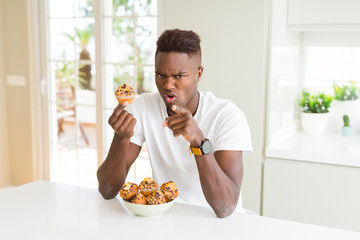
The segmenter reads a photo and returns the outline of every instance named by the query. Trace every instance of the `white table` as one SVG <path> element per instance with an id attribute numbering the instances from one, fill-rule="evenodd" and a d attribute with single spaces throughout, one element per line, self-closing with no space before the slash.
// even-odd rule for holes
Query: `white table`
<path id="1" fill-rule="evenodd" d="M 37 181 L 18 187 L 0 192 L 0 239 L 77 239 L 157 239 L 243 239 L 314 239 L 318 240 L 323 239 L 355 239 L 360 240 L 360 233 L 311 225 L 251 215 L 236 213 L 224 219 L 216 218 L 212 209 L 177 203 L 167 212 L 159 216 L 146 218 L 134 215 L 126 209 L 120 197 L 110 200 L 104 200 L 96 189 L 91 189 L 43 181 Z"/>

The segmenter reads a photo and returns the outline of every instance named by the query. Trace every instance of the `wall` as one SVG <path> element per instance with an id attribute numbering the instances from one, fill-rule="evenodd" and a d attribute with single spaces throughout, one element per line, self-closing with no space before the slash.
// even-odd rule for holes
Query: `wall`
<path id="1" fill-rule="evenodd" d="M 5 88 L 7 95 L 6 99 L 7 107 L 7 120 L 8 138 L 11 172 L 11 184 L 17 186 L 32 181 L 33 179 L 32 144 L 31 121 L 30 86 L 29 81 L 30 77 L 29 60 L 27 13 L 27 0 L 3 0 L 2 16 L 4 23 L 4 29 L 2 37 L 4 44 L 4 58 L 5 65 L 4 70 L 5 75 L 21 75 L 25 76 L 27 82 L 25 87 L 6 86 Z"/>
<path id="2" fill-rule="evenodd" d="M 0 134 L 0 188 L 11 184 L 10 173 L 10 165 L 9 152 L 8 137 L 7 108 L 6 103 L 7 105 L 7 95 L 6 91 L 4 65 L 5 65 L 4 58 L 4 15 L 4 0 L 0 0 Z"/>
<path id="3" fill-rule="evenodd" d="M 268 0 L 230 0 L 222 2 L 203 0 L 194 1 L 190 0 L 177 1 L 173 0 L 165 0 L 164 5 L 164 29 L 178 28 L 194 30 L 201 36 L 202 42 L 204 74 L 199 85 L 200 90 L 212 91 L 219 97 L 230 99 L 242 109 L 247 117 L 252 133 L 254 151 L 244 156 L 244 177 L 242 189 L 243 203 L 244 207 L 259 213 L 261 209 L 261 183 L 264 136 L 266 84 L 265 85 L 266 71 L 267 35 Z"/>

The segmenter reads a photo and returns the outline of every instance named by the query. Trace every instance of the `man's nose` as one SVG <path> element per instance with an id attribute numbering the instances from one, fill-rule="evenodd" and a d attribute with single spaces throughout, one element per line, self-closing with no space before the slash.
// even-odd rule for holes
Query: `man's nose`
<path id="1" fill-rule="evenodd" d="M 175 86 L 175 79 L 171 76 L 169 76 L 165 78 L 164 85 L 164 89 L 173 89 Z"/>

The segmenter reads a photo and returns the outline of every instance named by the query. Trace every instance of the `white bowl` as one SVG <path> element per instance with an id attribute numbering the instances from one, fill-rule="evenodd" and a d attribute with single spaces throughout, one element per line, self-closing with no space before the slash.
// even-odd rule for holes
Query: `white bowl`
<path id="1" fill-rule="evenodd" d="M 160 215 L 165 212 L 171 208 L 174 202 L 175 201 L 171 201 L 167 203 L 156 205 L 150 205 L 134 204 L 123 200 L 125 206 L 132 212 L 137 215 L 147 217 L 156 216 Z"/>

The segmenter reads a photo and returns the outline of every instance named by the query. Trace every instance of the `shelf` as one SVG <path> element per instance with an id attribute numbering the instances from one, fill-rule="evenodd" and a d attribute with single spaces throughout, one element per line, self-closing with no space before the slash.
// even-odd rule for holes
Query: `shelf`
<path id="1" fill-rule="evenodd" d="M 334 132 L 327 132 L 320 136 L 307 135 L 297 128 L 284 131 L 273 138 L 270 145 L 266 148 L 265 153 L 266 157 L 286 159 L 320 163 L 356 167 L 360 167 L 360 135 L 355 135 L 348 137 L 343 137 L 340 133 Z"/>

